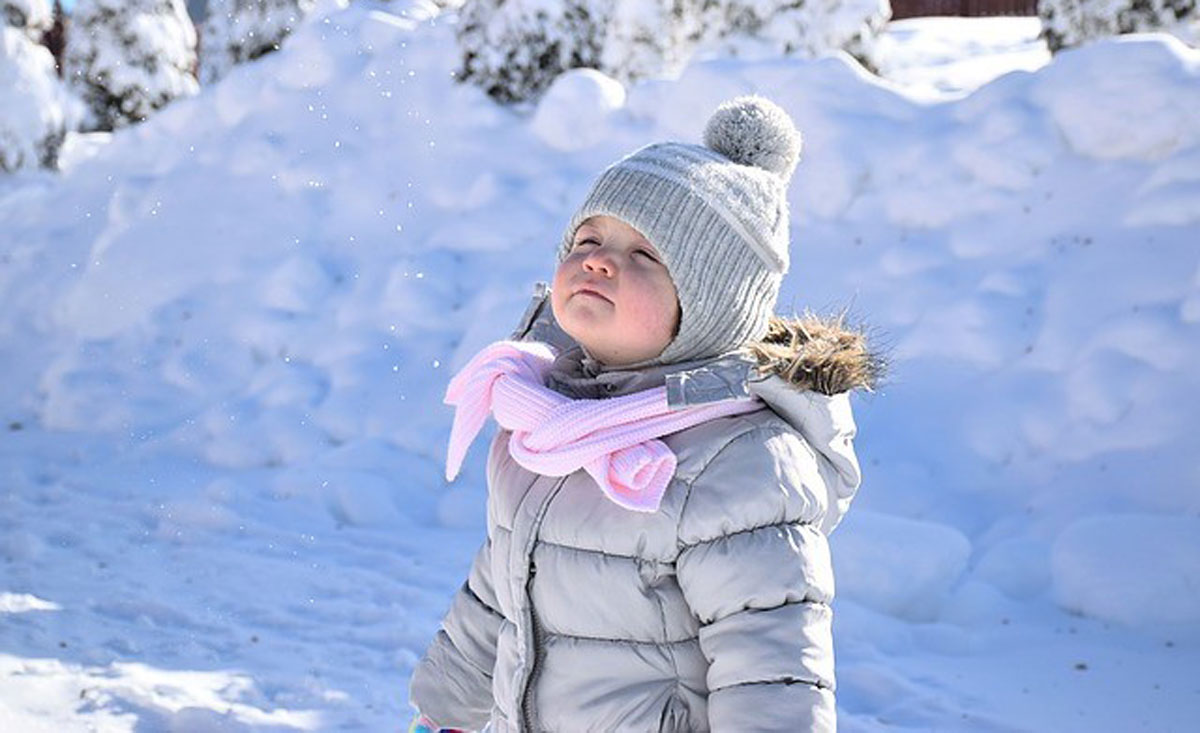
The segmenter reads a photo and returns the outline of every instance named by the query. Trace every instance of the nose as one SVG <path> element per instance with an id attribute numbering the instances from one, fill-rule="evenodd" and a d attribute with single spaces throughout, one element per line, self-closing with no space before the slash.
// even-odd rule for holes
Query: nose
<path id="1" fill-rule="evenodd" d="M 583 268 L 590 272 L 600 273 L 608 277 L 612 277 L 615 272 L 615 264 L 609 254 L 601 248 L 597 247 L 587 255 L 582 264 Z"/>

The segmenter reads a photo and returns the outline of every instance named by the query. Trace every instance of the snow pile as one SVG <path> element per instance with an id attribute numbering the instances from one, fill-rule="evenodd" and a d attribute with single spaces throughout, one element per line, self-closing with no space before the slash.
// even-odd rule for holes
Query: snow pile
<path id="1" fill-rule="evenodd" d="M 72 15 L 63 58 L 63 76 L 88 106 L 90 117 L 85 124 L 88 129 L 109 130 L 144 120 L 153 112 L 177 98 L 195 93 L 199 89 L 192 71 L 196 61 L 196 33 L 182 0 L 79 0 Z"/>
<path id="2" fill-rule="evenodd" d="M 611 133 L 611 117 L 625 105 L 626 89 L 620 82 L 594 69 L 582 68 L 569 70 L 559 75 L 542 96 L 531 120 L 531 128 L 548 145 L 564 151 L 580 150 L 592 147 L 604 141 Z"/>
<path id="3" fill-rule="evenodd" d="M 839 538 L 835 562 L 835 576 L 839 579 L 838 592 L 882 613 L 913 621 L 930 621 L 936 619 L 950 591 L 965 570 L 970 553 L 970 542 L 957 530 L 941 524 L 879 514 L 863 510 L 855 523 L 856 531 Z"/>
<path id="4" fill-rule="evenodd" d="M 1165 36 L 1102 41 L 1061 54 L 1039 71 L 1008 73 L 964 98 L 932 104 L 924 91 L 911 98 L 842 57 L 693 62 L 678 78 L 623 86 L 597 71 L 563 76 L 528 117 L 496 104 L 474 85 L 456 83 L 455 18 L 412 6 L 358 4 L 309 15 L 280 49 L 113 138 L 56 177 L 26 172 L 0 180 L 0 431 L 0 560 L 3 564 L 0 704 L 23 730 L 44 715 L 53 728 L 390 730 L 407 719 L 404 683 L 478 546 L 484 511 L 483 449 L 476 448 L 453 486 L 440 478 L 451 414 L 441 400 L 448 376 L 482 346 L 511 332 L 536 281 L 550 278 L 561 228 L 601 167 L 644 142 L 697 139 L 711 109 L 736 93 L 768 93 L 795 117 L 807 141 L 791 194 L 794 252 L 779 308 L 850 309 L 893 348 L 893 379 L 879 394 L 855 400 L 865 486 L 834 538 L 840 707 L 843 730 L 912 729 L 1184 729 L 1197 717 L 1196 448 L 1200 347 L 1200 143 L 1195 128 L 1200 52 Z"/>
<path id="5" fill-rule="evenodd" d="M 1073 148 L 1082 155 L 1104 160 L 1128 159 L 1158 161 L 1195 147 L 1200 140 L 1200 127 L 1192 123 L 1200 117 L 1200 101 L 1195 94 L 1175 93 L 1183 86 L 1194 82 L 1197 76 L 1196 53 L 1165 36 L 1161 45 L 1142 46 L 1126 55 L 1126 63 L 1116 67 L 1096 53 L 1065 53 L 1045 74 L 1045 79 L 1034 98 L 1049 110 L 1056 125 Z M 1170 79 L 1174 83 L 1146 89 L 1142 81 L 1148 77 Z M 1190 63 L 1181 66 L 1179 58 L 1191 59 Z M 1162 184 L 1147 184 L 1153 188 Z"/>
<path id="6" fill-rule="evenodd" d="M 1055 597 L 1063 606 L 1079 612 L 1132 625 L 1155 628 L 1200 627 L 1200 517 L 1111 514 L 1091 516 L 1074 522 L 1061 533 L 1054 545 L 1052 565 Z"/>

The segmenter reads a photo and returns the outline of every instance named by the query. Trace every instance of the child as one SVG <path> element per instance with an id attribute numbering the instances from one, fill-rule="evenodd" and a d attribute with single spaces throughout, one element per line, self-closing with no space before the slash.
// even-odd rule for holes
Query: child
<path id="1" fill-rule="evenodd" d="M 488 534 L 438 633 L 413 674 L 410 691 L 420 727 L 507 731 L 825 731 L 835 729 L 834 671 L 830 605 L 834 587 L 827 537 L 846 510 L 860 481 L 848 389 L 871 387 L 879 366 L 859 335 L 811 318 L 796 321 L 771 316 L 788 263 L 789 229 L 786 188 L 799 157 L 800 135 L 785 112 L 767 99 L 752 96 L 733 99 L 718 107 L 705 129 L 705 146 L 668 142 L 645 146 L 602 172 L 565 232 L 546 312 L 544 291 L 513 338 L 483 349 L 451 382 L 446 401 L 457 406 L 446 475 L 453 479 L 471 440 L 491 413 L 501 425 L 487 458 Z"/>

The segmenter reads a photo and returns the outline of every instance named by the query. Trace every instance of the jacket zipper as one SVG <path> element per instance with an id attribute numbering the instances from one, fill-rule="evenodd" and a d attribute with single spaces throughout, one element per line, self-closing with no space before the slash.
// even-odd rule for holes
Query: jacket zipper
<path id="1" fill-rule="evenodd" d="M 525 594 L 527 601 L 527 616 L 529 627 L 529 638 L 526 644 L 526 659 L 530 661 L 525 675 L 524 686 L 522 690 L 522 713 L 524 729 L 530 733 L 535 733 L 534 721 L 535 717 L 533 687 L 540 669 L 543 648 L 542 641 L 537 629 L 538 621 L 533 609 L 532 592 L 532 583 L 537 570 L 533 563 L 532 554 L 543 518 L 550 504 L 565 483 L 567 476 L 562 476 L 541 505 L 532 527 L 526 556 L 529 563 L 529 575 L 526 583 Z"/>
<path id="2" fill-rule="evenodd" d="M 530 733 L 534 733 L 534 696 L 533 692 L 540 669 L 543 653 L 542 641 L 537 630 L 538 621 L 530 606 L 531 613 L 530 618 L 531 622 L 530 633 L 533 640 L 533 657 L 532 666 L 529 671 L 526 680 L 526 685 L 523 697 L 522 709 L 527 729 Z"/>

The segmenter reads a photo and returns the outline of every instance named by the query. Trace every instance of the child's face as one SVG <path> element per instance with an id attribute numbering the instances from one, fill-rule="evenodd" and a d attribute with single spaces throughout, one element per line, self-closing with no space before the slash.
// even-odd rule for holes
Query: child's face
<path id="1" fill-rule="evenodd" d="M 595 358 L 607 365 L 622 365 L 658 356 L 673 339 L 680 313 L 676 290 L 660 255 L 638 231 L 621 220 L 608 216 L 595 216 L 586 220 L 575 233 L 572 249 L 556 270 L 552 287 L 551 302 L 555 318 L 560 326 Z"/>

